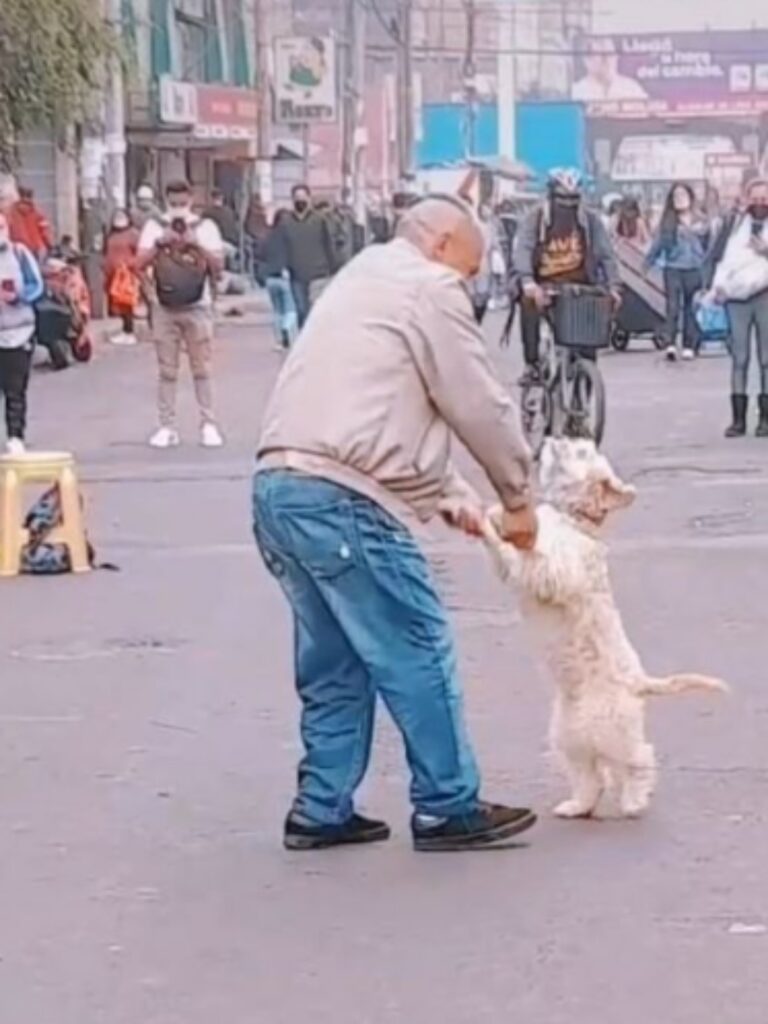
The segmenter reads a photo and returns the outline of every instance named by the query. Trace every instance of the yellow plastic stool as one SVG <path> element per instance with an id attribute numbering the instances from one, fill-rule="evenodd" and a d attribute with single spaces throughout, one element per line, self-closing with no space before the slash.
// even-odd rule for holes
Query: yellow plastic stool
<path id="1" fill-rule="evenodd" d="M 63 523 L 46 537 L 46 543 L 63 543 L 68 547 L 73 572 L 82 573 L 89 571 L 90 567 L 74 456 L 68 453 L 54 452 L 33 452 L 17 456 L 0 456 L 0 577 L 12 577 L 19 574 L 23 547 L 28 541 L 28 534 L 23 524 L 24 514 L 22 503 L 23 486 L 28 483 L 59 484 Z"/>

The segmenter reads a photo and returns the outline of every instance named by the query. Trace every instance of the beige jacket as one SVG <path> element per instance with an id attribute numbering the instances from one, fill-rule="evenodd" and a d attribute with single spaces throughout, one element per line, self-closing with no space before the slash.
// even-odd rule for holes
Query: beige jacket
<path id="1" fill-rule="evenodd" d="M 424 257 L 414 245 L 403 239 L 369 247 L 338 274 L 313 309 L 310 319 L 284 366 L 267 409 L 258 455 L 258 469 L 287 468 L 328 479 L 368 496 L 402 520 L 430 520 L 441 500 L 464 486 L 450 463 L 451 436 L 454 432 L 483 467 L 503 504 L 512 511 L 525 503 L 529 491 L 530 453 L 520 429 L 518 411 L 491 368 L 465 287 L 456 273 Z"/>

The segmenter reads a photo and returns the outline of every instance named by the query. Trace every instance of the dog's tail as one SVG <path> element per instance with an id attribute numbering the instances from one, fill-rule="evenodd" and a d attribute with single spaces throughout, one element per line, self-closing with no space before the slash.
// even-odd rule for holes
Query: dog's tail
<path id="1" fill-rule="evenodd" d="M 728 684 L 719 679 L 702 675 L 685 673 L 664 677 L 646 677 L 639 686 L 638 694 L 643 697 L 658 696 L 672 696 L 695 692 L 726 693 L 731 692 Z"/>

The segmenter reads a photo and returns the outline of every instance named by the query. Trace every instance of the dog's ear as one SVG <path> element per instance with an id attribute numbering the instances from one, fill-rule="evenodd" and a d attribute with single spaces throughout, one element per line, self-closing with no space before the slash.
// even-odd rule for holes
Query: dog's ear
<path id="1" fill-rule="evenodd" d="M 604 478 L 601 483 L 601 504 L 605 511 L 609 512 L 630 507 L 635 501 L 637 494 L 636 488 L 620 480 L 615 474 L 611 474 L 608 478 Z"/>

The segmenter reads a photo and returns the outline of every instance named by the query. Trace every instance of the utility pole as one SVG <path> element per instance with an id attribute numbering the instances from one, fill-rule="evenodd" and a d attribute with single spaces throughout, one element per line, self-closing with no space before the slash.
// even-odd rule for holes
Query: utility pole
<path id="1" fill-rule="evenodd" d="M 397 76 L 398 116 L 398 165 L 400 179 L 407 180 L 413 176 L 414 122 L 413 68 L 412 10 L 413 4 L 412 0 L 400 0 L 398 24 Z"/>
<path id="2" fill-rule="evenodd" d="M 127 206 L 125 111 L 125 90 L 123 69 L 117 51 L 108 57 L 107 76 L 104 104 L 105 177 L 107 188 L 107 199 L 110 209 Z M 120 0 L 107 0 L 107 18 L 113 33 L 116 46 L 121 43 L 122 13 Z"/>
<path id="3" fill-rule="evenodd" d="M 474 0 L 464 0 L 464 4 L 466 19 L 466 45 L 462 72 L 463 77 L 465 104 L 465 154 L 469 159 L 475 155 L 476 145 L 477 99 L 477 71 L 475 61 L 476 33 L 476 18 L 477 12 Z"/>
<path id="4" fill-rule="evenodd" d="M 271 75 L 270 71 L 272 59 L 271 0 L 254 0 L 255 48 L 256 59 L 257 123 L 255 182 L 256 190 L 265 206 L 269 207 L 273 200 L 272 152 L 272 130 L 273 108 Z"/>
<path id="5" fill-rule="evenodd" d="M 345 0 L 344 39 L 344 61 L 342 119 L 342 189 L 344 201 L 355 204 L 357 190 L 356 157 L 357 131 L 364 86 L 365 27 L 363 21 L 364 11 L 358 0 Z"/>
<path id="6" fill-rule="evenodd" d="M 517 157 L 516 132 L 517 67 L 515 54 L 516 44 L 516 14 L 513 0 L 499 0 L 499 50 L 497 67 L 499 125 L 499 154 L 513 161 Z"/>

